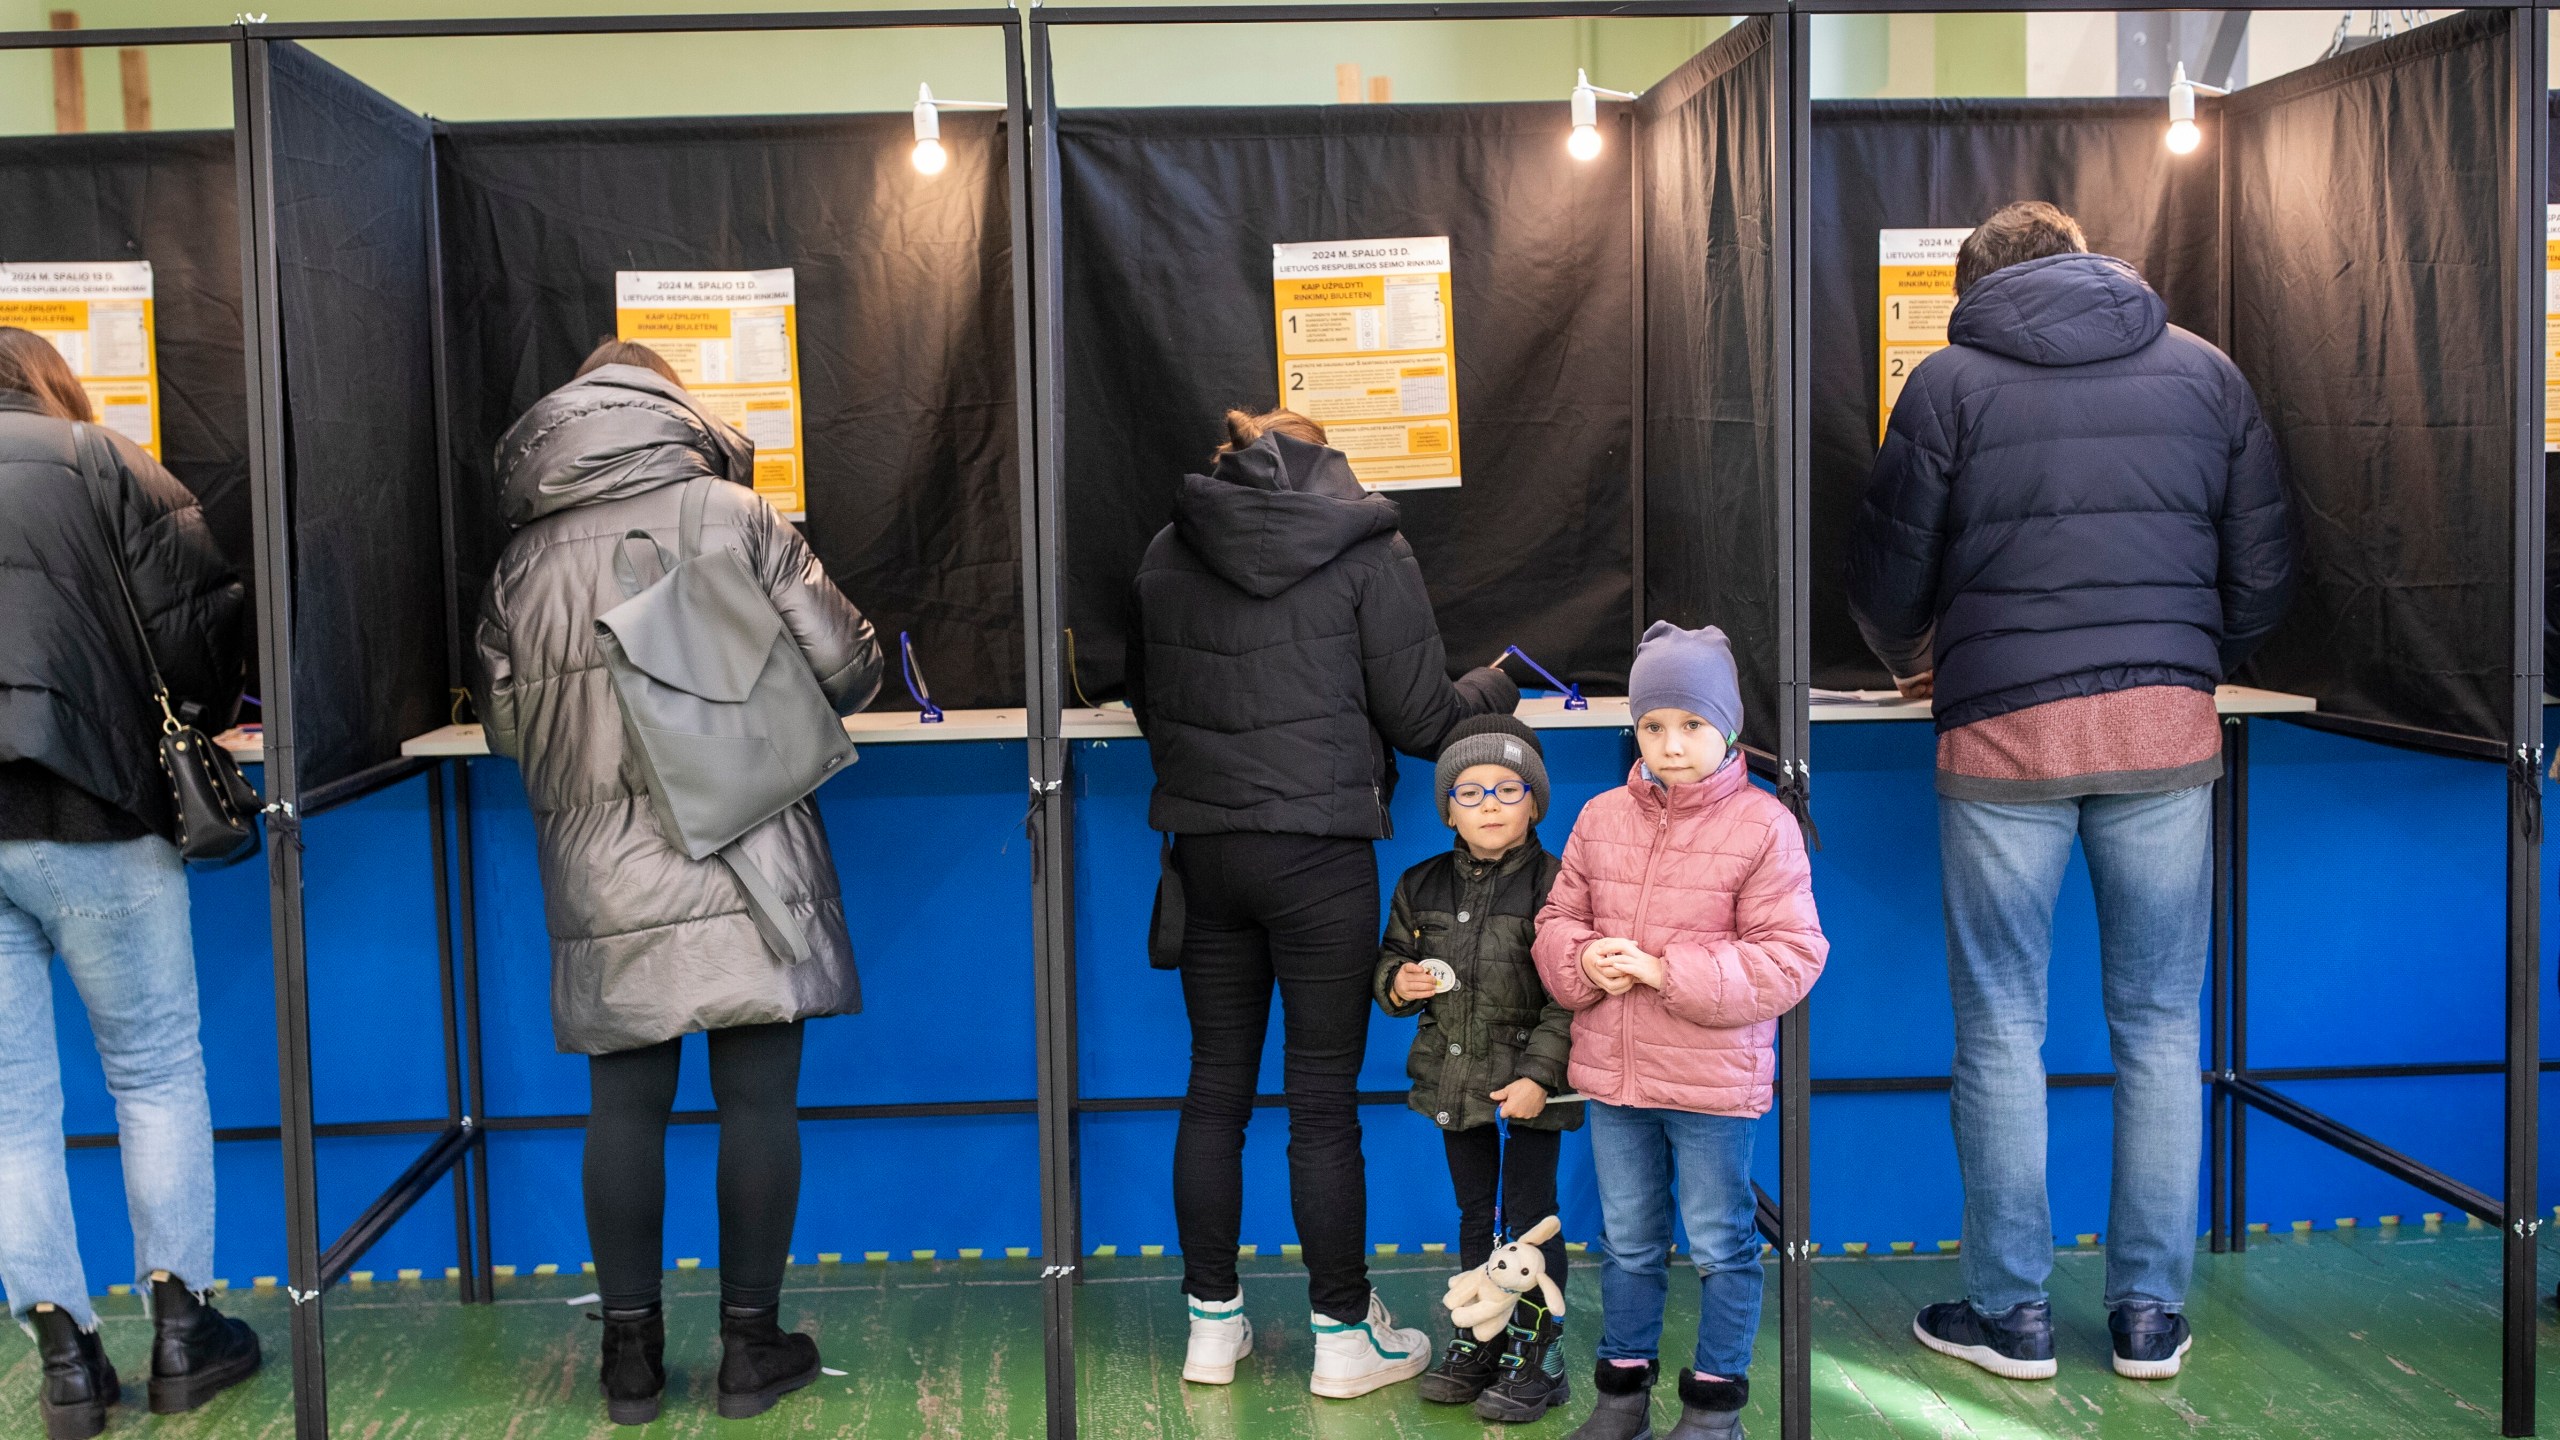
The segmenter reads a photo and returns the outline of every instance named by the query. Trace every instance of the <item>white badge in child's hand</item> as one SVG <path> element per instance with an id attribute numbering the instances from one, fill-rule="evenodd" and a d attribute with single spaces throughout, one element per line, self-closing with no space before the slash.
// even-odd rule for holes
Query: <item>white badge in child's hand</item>
<path id="1" fill-rule="evenodd" d="M 1442 959 L 1425 959 L 1420 962 L 1421 967 L 1434 978 L 1435 994 L 1449 993 L 1458 987 L 1458 980 L 1452 966 Z"/>

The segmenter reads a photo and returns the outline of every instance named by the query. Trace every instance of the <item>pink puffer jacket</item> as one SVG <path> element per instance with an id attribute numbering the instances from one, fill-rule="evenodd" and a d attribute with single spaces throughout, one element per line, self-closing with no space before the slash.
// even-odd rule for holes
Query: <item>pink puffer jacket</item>
<path id="1" fill-rule="evenodd" d="M 1637 766 L 1625 787 L 1596 796 L 1576 819 L 1550 899 L 1538 917 L 1533 956 L 1550 995 L 1573 1012 L 1568 1080 L 1581 1094 L 1606 1103 L 1746 1117 L 1764 1114 L 1772 1104 L 1776 1020 L 1809 992 L 1829 951 L 1811 892 L 1809 864 L 1797 823 L 1780 802 L 1751 784 L 1739 759 L 1704 781 L 1665 789 Z M 1666 962 L 1662 990 L 1640 985 L 1611 997 L 1584 974 L 1579 957 L 1589 941 L 1605 937 L 1625 938 Z"/>

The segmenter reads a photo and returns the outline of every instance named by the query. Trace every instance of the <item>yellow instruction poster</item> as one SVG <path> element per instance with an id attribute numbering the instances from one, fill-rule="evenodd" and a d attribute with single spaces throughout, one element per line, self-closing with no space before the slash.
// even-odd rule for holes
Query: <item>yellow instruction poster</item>
<path id="1" fill-rule="evenodd" d="M 1372 490 L 1455 487 L 1461 480 L 1447 237 L 1274 244 L 1273 253 L 1280 404 L 1323 424 L 1334 447 L 1344 453 L 1362 484 Z"/>
<path id="2" fill-rule="evenodd" d="M 1946 346 L 1949 320 L 1955 304 L 1955 268 L 1957 251 L 1970 232 L 1969 228 L 1887 229 L 1880 231 L 1880 403 L 1877 419 L 1879 444 L 1910 371 L 1930 354 Z"/>
<path id="3" fill-rule="evenodd" d="M 787 268 L 744 272 L 616 272 L 617 337 L 642 343 L 661 354 L 705 407 L 741 431 L 755 445 L 754 488 L 790 520 L 806 521 L 806 491 L 802 443 L 802 401 L 796 355 L 796 300 L 794 271 Z"/>
<path id="4" fill-rule="evenodd" d="M 0 263 L 0 324 L 30 330 L 54 345 L 79 379 L 101 423 L 132 441 L 156 459 L 161 458 L 152 271 L 148 262 L 44 263 Z"/>
<path id="5" fill-rule="evenodd" d="M 2546 224 L 2546 405 L 2545 452 L 2560 452 L 2560 204 L 2547 205 Z"/>

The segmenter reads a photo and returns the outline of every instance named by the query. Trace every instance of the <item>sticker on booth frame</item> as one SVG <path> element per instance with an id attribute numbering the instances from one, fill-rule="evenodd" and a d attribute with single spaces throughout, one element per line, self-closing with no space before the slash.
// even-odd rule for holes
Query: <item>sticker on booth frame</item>
<path id="1" fill-rule="evenodd" d="M 754 488 L 790 521 L 806 521 L 806 490 L 802 443 L 802 403 L 797 356 L 795 271 L 785 268 L 744 272 L 616 272 L 616 332 L 619 339 L 643 343 L 659 353 L 706 408 L 741 431 L 755 445 Z"/>
<path id="2" fill-rule="evenodd" d="M 101 424 L 130 440 L 156 460 L 162 458 L 152 269 L 148 262 L 0 263 L 0 324 L 30 330 L 54 345 L 81 383 Z"/>
<path id="3" fill-rule="evenodd" d="M 1956 252 L 1972 230 L 1967 228 L 1884 229 L 1879 232 L 1879 360 L 1880 402 L 1877 418 L 1878 444 L 1882 443 L 1894 407 L 1913 367 L 1948 344 L 1948 325 L 1955 303 Z"/>
<path id="4" fill-rule="evenodd" d="M 1459 486 L 1462 478 L 1447 236 L 1274 244 L 1273 264 L 1280 405 L 1322 424 L 1365 488 L 1375 491 Z"/>

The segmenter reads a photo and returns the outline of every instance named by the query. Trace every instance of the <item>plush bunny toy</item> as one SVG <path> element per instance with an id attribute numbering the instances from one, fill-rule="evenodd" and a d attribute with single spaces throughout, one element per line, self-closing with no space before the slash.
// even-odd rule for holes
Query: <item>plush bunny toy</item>
<path id="1" fill-rule="evenodd" d="M 1560 1318 L 1565 1312 L 1564 1295 L 1545 1271 L 1544 1256 L 1537 1246 L 1560 1232 L 1560 1219 L 1550 1215 L 1509 1243 L 1496 1249 L 1484 1265 L 1451 1278 L 1444 1302 L 1458 1328 L 1471 1331 L 1480 1342 L 1490 1342 L 1504 1330 L 1519 1298 L 1534 1289 L 1540 1291 L 1549 1313 Z"/>

